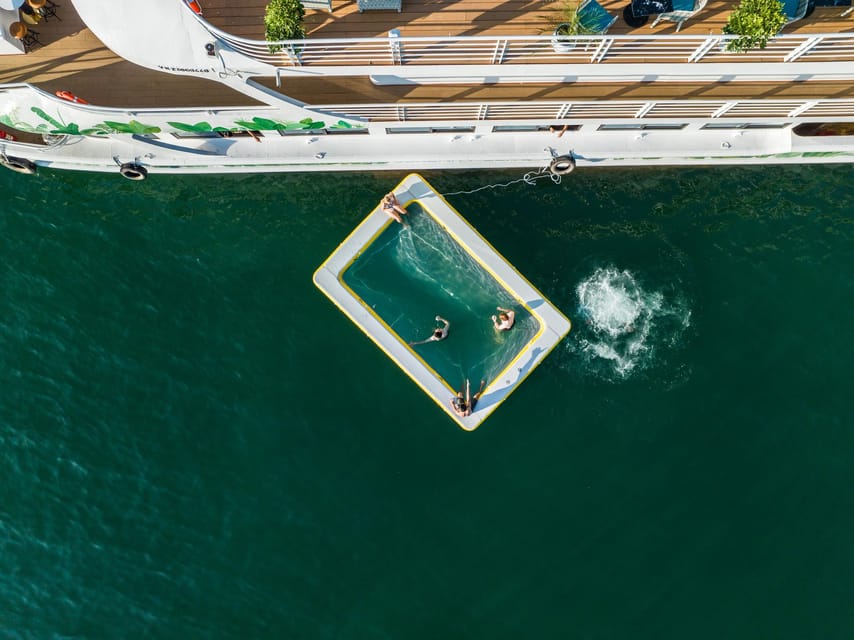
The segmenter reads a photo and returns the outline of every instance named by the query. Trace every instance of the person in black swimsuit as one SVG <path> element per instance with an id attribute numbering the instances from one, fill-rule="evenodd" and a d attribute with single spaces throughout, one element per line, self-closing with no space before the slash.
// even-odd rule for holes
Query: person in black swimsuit
<path id="1" fill-rule="evenodd" d="M 412 342 L 409 343 L 410 346 L 422 344 L 435 341 L 440 341 L 446 338 L 448 334 L 450 322 L 438 315 L 435 317 L 436 323 L 441 322 L 444 326 L 436 327 L 430 337 L 424 340 Z"/>
<path id="2" fill-rule="evenodd" d="M 462 388 L 450 401 L 451 407 L 456 414 L 461 417 L 466 417 L 471 415 L 477 402 L 481 396 L 485 385 L 485 381 L 481 379 L 480 388 L 472 397 L 470 393 L 470 384 L 467 379 Z"/>

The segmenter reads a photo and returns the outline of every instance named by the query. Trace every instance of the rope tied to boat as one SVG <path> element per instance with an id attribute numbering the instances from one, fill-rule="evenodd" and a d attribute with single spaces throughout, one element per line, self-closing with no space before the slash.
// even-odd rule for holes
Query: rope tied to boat
<path id="1" fill-rule="evenodd" d="M 552 173 L 547 166 L 537 171 L 530 171 L 526 173 L 520 178 L 508 182 L 491 184 L 486 185 L 469 190 L 443 193 L 441 195 L 445 197 L 451 196 L 472 194 L 483 190 L 490 189 L 506 188 L 522 182 L 531 186 L 535 186 L 536 182 L 544 178 L 550 178 L 554 184 L 559 185 L 563 176 Z"/>

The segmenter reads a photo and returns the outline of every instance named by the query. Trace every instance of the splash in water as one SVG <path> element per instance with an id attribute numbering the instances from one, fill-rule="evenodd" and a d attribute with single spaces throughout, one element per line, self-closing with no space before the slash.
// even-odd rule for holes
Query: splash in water
<path id="1" fill-rule="evenodd" d="M 678 294 L 667 296 L 662 292 L 645 290 L 630 271 L 608 267 L 598 269 L 578 285 L 576 291 L 579 303 L 579 316 L 588 326 L 575 341 L 569 341 L 570 349 L 578 351 L 598 371 L 606 377 L 626 378 L 635 371 L 649 367 L 663 348 L 675 346 L 690 325 L 690 309 Z"/>

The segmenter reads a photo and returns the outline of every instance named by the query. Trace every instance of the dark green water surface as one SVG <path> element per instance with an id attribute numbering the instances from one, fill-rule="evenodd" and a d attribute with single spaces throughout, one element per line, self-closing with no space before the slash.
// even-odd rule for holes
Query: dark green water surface
<path id="1" fill-rule="evenodd" d="M 851 166 L 580 170 L 557 186 L 547 182 L 449 197 L 449 201 L 524 275 L 574 321 L 572 333 L 475 433 L 462 432 L 311 284 L 312 273 L 402 174 L 159 177 L 133 184 L 117 176 L 43 171 L 35 178 L 0 171 L 0 639 L 119 638 L 491 639 L 850 639 L 854 633 L 854 425 L 851 334 L 854 316 L 854 172 Z M 451 192 L 518 178 L 518 172 L 427 173 L 437 190 Z"/>

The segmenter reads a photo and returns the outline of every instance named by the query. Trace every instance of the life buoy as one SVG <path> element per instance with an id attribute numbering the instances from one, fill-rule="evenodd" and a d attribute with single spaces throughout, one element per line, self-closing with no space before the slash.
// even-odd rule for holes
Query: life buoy
<path id="1" fill-rule="evenodd" d="M 37 169 L 36 164 L 27 159 L 8 156 L 0 156 L 0 164 L 10 170 L 19 173 L 31 175 L 36 173 Z"/>
<path id="2" fill-rule="evenodd" d="M 197 1 L 198 0 L 185 0 L 190 9 L 195 13 L 202 16 L 202 11 L 201 7 Z"/>
<path id="3" fill-rule="evenodd" d="M 549 166 L 549 170 L 552 174 L 560 176 L 570 174 L 575 168 L 576 162 L 572 154 L 559 156 L 553 159 Z"/>
<path id="4" fill-rule="evenodd" d="M 130 180 L 139 181 L 144 180 L 147 176 L 147 171 L 143 166 L 133 163 L 123 163 L 120 168 L 120 174 L 124 177 Z"/>
<path id="5" fill-rule="evenodd" d="M 55 95 L 60 98 L 74 103 L 88 105 L 88 101 L 78 97 L 66 90 L 60 90 L 55 92 Z"/>

